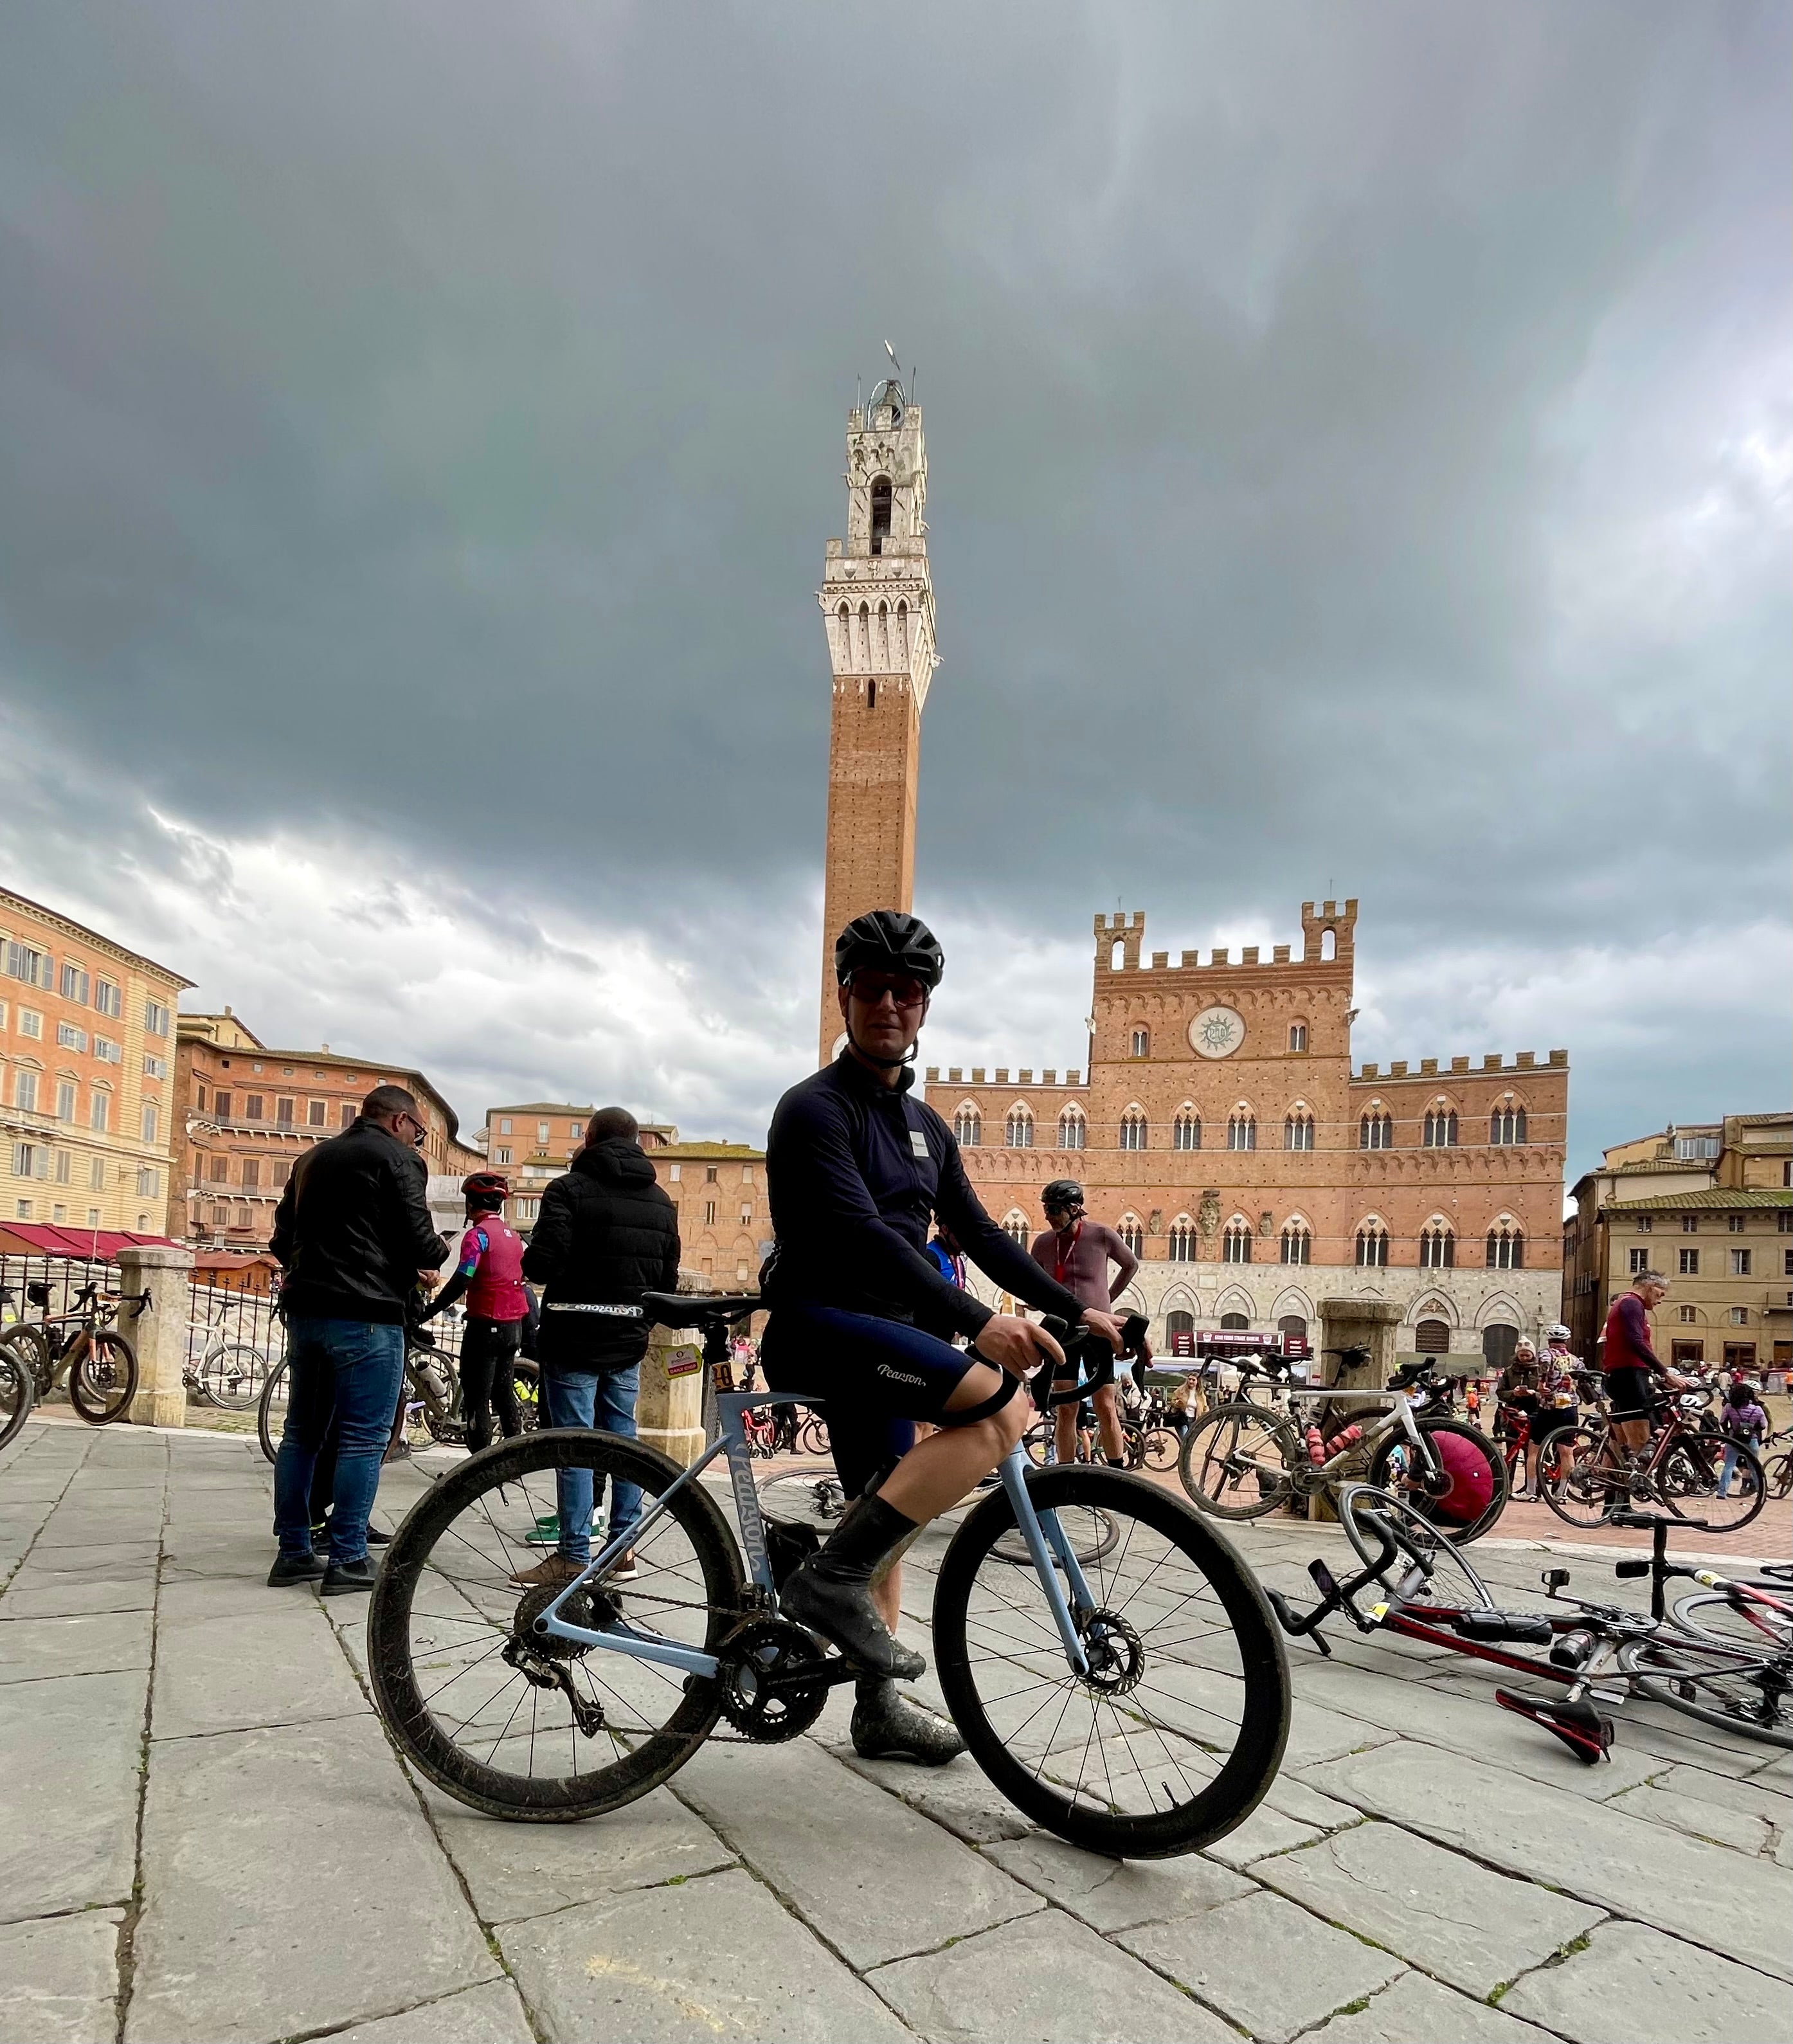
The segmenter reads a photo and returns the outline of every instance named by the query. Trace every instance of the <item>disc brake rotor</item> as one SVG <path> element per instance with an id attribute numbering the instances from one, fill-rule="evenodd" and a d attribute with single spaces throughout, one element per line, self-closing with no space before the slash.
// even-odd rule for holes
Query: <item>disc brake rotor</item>
<path id="1" fill-rule="evenodd" d="M 1083 1679 L 1088 1687 L 1109 1696 L 1125 1694 L 1135 1687 L 1144 1673 L 1145 1652 L 1139 1635 L 1126 1620 L 1113 1614 L 1097 1611 L 1083 1627 L 1081 1640 L 1088 1667 Z"/>

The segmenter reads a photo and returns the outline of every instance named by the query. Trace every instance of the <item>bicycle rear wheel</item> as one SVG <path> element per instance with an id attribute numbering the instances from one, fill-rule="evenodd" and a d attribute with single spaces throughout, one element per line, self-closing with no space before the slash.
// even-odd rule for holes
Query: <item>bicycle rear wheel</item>
<path id="1" fill-rule="evenodd" d="M 280 1434 L 283 1430 L 286 1408 L 290 1386 L 290 1361 L 284 1354 L 270 1371 L 263 1382 L 257 1404 L 257 1433 L 262 1452 L 270 1463 L 275 1460 Z"/>
<path id="2" fill-rule="evenodd" d="M 1793 1748 L 1793 1654 L 1759 1655 L 1660 1635 L 1650 1639 L 1626 1642 L 1618 1649 L 1618 1664 L 1638 1693 L 1699 1721 L 1783 1747 Z"/>
<path id="3" fill-rule="evenodd" d="M 762 1480 L 756 1487 L 763 1517 L 770 1521 L 784 1525 L 808 1525 L 826 1535 L 839 1523 L 847 1506 L 844 1487 L 831 1467 L 789 1471 Z"/>
<path id="4" fill-rule="evenodd" d="M 1488 1531 L 1503 1511 L 1509 1493 L 1506 1466 L 1500 1450 L 1476 1428 L 1463 1421 L 1440 1418 L 1419 1420 L 1419 1429 L 1439 1462 L 1441 1473 L 1435 1479 L 1421 1463 L 1402 1434 L 1385 1439 L 1370 1460 L 1366 1477 L 1371 1486 L 1399 1493 L 1419 1515 L 1434 1522 L 1457 1543 L 1470 1542 Z"/>
<path id="5" fill-rule="evenodd" d="M 1161 1473 L 1177 1467 L 1182 1443 L 1174 1430 L 1167 1426 L 1160 1425 L 1146 1428 L 1143 1438 L 1143 1456 L 1146 1466 Z"/>
<path id="6" fill-rule="evenodd" d="M 1338 1516 L 1347 1537 L 1364 1567 L 1377 1569 L 1379 1578 L 1399 1601 L 1453 1609 L 1492 1608 L 1495 1601 L 1487 1585 L 1446 1532 L 1400 1497 L 1370 1485 L 1347 1485 L 1338 1499 Z"/>
<path id="7" fill-rule="evenodd" d="M 993 1550 L 1018 1531 L 1006 1491 L 993 1492 L 967 1516 L 943 1558 L 932 1616 L 937 1671 L 948 1707 L 974 1758 L 994 1785 L 1025 1814 L 1079 1846 L 1115 1857 L 1160 1858 L 1196 1850 L 1232 1831 L 1256 1805 L 1274 1777 L 1288 1734 L 1292 1696 L 1280 1635 L 1260 1589 L 1223 1535 L 1164 1488 L 1120 1472 L 1064 1466 L 1031 1477 L 1028 1493 L 1039 1511 L 1102 1512 L 1118 1527 L 1116 1545 L 1087 1568 L 1094 1605 L 1079 1625 L 1088 1672 L 1071 1669 L 1038 1574 L 1000 1563 Z"/>
<path id="8" fill-rule="evenodd" d="M 812 1412 L 802 1422 L 797 1433 L 797 1447 L 803 1454 L 820 1457 L 830 1453 L 829 1435 L 825 1420 Z"/>
<path id="9" fill-rule="evenodd" d="M 222 1409 L 247 1411 L 259 1403 L 261 1389 L 272 1364 L 267 1353 L 247 1341 L 221 1344 L 205 1355 L 194 1374 L 202 1397 Z"/>
<path id="10" fill-rule="evenodd" d="M 1657 1486 L 1669 1509 L 1684 1518 L 1698 1520 L 1714 1531 L 1737 1531 L 1753 1523 L 1767 1502 L 1768 1486 L 1760 1461 L 1747 1445 L 1738 1444 L 1726 1495 L 1718 1495 L 1726 1445 L 1698 1436 L 1685 1436 L 1671 1444 L 1658 1473 Z"/>
<path id="11" fill-rule="evenodd" d="M 35 1381 L 28 1356 L 8 1343 L 0 1342 L 0 1449 L 4 1449 L 18 1434 L 34 1408 L 36 1398 Z"/>
<path id="12" fill-rule="evenodd" d="M 1558 1457 L 1551 1471 L 1540 1468 L 1539 1493 L 1554 1514 L 1570 1525 L 1586 1531 L 1602 1527 L 1612 1508 L 1629 1500 L 1629 1481 L 1624 1472 L 1612 1462 L 1609 1450 L 1610 1436 L 1605 1426 L 1582 1427 L 1557 1436 Z"/>
<path id="13" fill-rule="evenodd" d="M 1184 1490 L 1202 1512 L 1232 1520 L 1254 1519 L 1285 1504 L 1294 1493 L 1288 1469 L 1296 1449 L 1293 1431 L 1276 1414 L 1256 1405 L 1242 1402 L 1218 1406 L 1189 1429 L 1181 1447 L 1177 1470 Z"/>
<path id="14" fill-rule="evenodd" d="M 714 1726 L 724 1700 L 721 1682 L 599 1647 L 535 1633 L 534 1621 L 559 1592 L 554 1585 L 513 1582 L 513 1572 L 548 1568 L 554 1559 L 527 1543 L 538 1521 L 559 1511 L 555 1473 L 581 1467 L 598 1485 L 620 1480 L 641 1487 L 644 1512 L 684 1473 L 669 1459 L 630 1440 L 585 1430 L 547 1430 L 496 1447 L 455 1469 L 426 1492 L 397 1531 L 378 1573 L 368 1616 L 368 1662 L 376 1703 L 390 1734 L 427 1777 L 463 1802 L 490 1814 L 529 1822 L 569 1822 L 617 1808 L 651 1791 L 690 1758 Z M 716 1506 L 700 1484 L 681 1488 L 635 1544 L 638 1577 L 624 1583 L 593 1582 L 570 1603 L 566 1616 L 592 1631 L 635 1630 L 712 1653 L 747 1615 L 738 1548 Z"/>
<path id="15" fill-rule="evenodd" d="M 1769 1654 L 1793 1650 L 1793 1612 L 1786 1608 L 1786 1587 L 1775 1585 L 1770 1593 L 1782 1600 L 1778 1604 L 1756 1603 L 1733 1588 L 1708 1589 L 1683 1596 L 1670 1608 L 1673 1623 L 1697 1639 L 1743 1653 Z"/>
<path id="16" fill-rule="evenodd" d="M 129 1342 L 113 1329 L 98 1329 L 91 1334 L 82 1354 L 71 1363 L 67 1385 L 71 1402 L 80 1418 L 95 1426 L 112 1424 L 125 1415 L 138 1384 L 138 1362 Z"/>

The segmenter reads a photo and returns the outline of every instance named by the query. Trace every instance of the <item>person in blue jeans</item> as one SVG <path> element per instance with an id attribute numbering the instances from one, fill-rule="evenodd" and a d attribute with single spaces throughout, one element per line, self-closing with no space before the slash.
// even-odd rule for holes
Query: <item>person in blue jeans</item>
<path id="1" fill-rule="evenodd" d="M 450 1252 L 428 1214 L 425 1166 L 417 1151 L 427 1132 L 414 1095 L 390 1084 L 372 1089 L 351 1128 L 301 1156 L 278 1206 L 271 1247 L 285 1274 L 280 1303 L 287 1331 L 290 1397 L 275 1475 L 275 1529 L 280 1548 L 267 1580 L 272 1588 L 320 1579 L 324 1596 L 371 1590 L 374 1573 L 367 1557 L 367 1526 L 403 1379 L 405 1304 L 420 1272 L 436 1269 Z M 336 1444 L 327 1559 L 313 1551 L 311 1490 L 315 1467 L 334 1424 Z"/>
<path id="2" fill-rule="evenodd" d="M 677 1289 L 679 1247 L 677 1209 L 639 1146 L 638 1124 L 623 1108 L 606 1108 L 595 1112 L 569 1172 L 546 1187 L 522 1266 L 525 1278 L 543 1286 L 536 1351 L 548 1424 L 554 1427 L 592 1427 L 634 1438 L 639 1369 L 650 1332 L 639 1303 L 644 1291 Z M 573 1580 L 589 1562 L 592 1515 L 598 1504 L 589 1469 L 567 1469 L 557 1473 L 555 1552 L 512 1578 L 522 1585 L 559 1585 Z M 627 1532 L 640 1515 L 638 1488 L 618 1481 L 610 1501 L 609 1538 Z M 612 1573 L 612 1580 L 632 1575 L 633 1557 L 625 1554 Z"/>

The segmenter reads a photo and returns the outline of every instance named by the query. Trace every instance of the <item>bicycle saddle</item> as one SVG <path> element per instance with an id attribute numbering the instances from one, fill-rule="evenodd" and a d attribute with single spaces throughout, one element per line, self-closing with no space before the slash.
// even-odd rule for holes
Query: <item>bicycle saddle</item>
<path id="1" fill-rule="evenodd" d="M 643 1293 L 639 1303 L 644 1316 L 658 1324 L 674 1327 L 690 1327 L 705 1320 L 736 1321 L 762 1308 L 763 1302 L 758 1295 L 685 1295 L 650 1291 Z"/>

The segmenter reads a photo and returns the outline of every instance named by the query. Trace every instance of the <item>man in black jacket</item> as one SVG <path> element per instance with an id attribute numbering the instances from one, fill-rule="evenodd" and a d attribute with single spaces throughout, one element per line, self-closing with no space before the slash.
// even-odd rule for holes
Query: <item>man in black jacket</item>
<path id="1" fill-rule="evenodd" d="M 612 1106 L 594 1113 L 570 1172 L 547 1186 L 523 1264 L 525 1278 L 545 1286 L 536 1349 L 549 1426 L 593 1427 L 633 1438 L 640 1362 L 647 1345 L 648 1326 L 639 1308 L 644 1291 L 676 1289 L 679 1251 L 676 1208 L 638 1144 L 638 1123 L 626 1110 Z M 594 1498 L 591 1471 L 575 1467 L 557 1475 L 557 1552 L 513 1579 L 531 1585 L 570 1581 L 589 1562 Z M 619 1481 L 612 1485 L 610 1538 L 625 1532 L 639 1516 L 639 1491 Z M 624 1553 L 607 1580 L 628 1579 L 635 1573 L 632 1555 Z"/>
<path id="2" fill-rule="evenodd" d="M 324 1596 L 368 1590 L 374 1578 L 367 1554 L 367 1523 L 403 1378 L 405 1304 L 421 1270 L 436 1269 L 449 1254 L 428 1213 L 426 1166 L 416 1151 L 427 1132 L 412 1093 L 391 1085 L 374 1088 L 351 1127 L 300 1158 L 278 1207 L 271 1247 L 285 1273 L 281 1306 L 287 1331 L 290 1399 L 275 1472 L 275 1526 L 281 1547 L 268 1580 L 275 1586 L 319 1578 Z M 333 1419 L 337 1438 L 328 1564 L 312 1551 L 310 1493 L 314 1466 Z"/>

